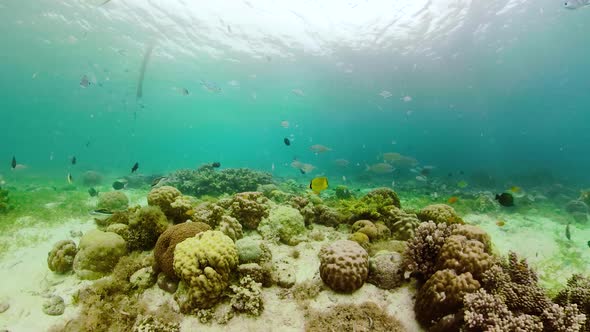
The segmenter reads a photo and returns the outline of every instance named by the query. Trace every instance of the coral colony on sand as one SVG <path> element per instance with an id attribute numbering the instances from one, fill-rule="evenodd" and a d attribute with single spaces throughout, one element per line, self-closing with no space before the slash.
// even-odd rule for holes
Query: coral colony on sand
<path id="1" fill-rule="evenodd" d="M 318 195 L 302 189 L 290 182 L 274 183 L 268 174 L 244 169 L 215 170 L 207 165 L 197 170 L 180 170 L 167 177 L 147 193 L 147 206 L 133 205 L 125 191 L 107 191 L 94 198 L 95 209 L 105 213 L 96 217 L 96 228 L 85 232 L 78 241 L 66 239 L 56 242 L 47 256 L 47 267 L 55 274 L 88 281 L 68 299 L 50 293 L 42 307 L 47 315 L 61 315 L 69 302 L 78 307 L 76 315 L 54 325 L 51 331 L 178 331 L 187 324 L 228 324 L 237 316 L 254 318 L 265 314 L 269 301 L 290 301 L 301 313 L 306 331 L 346 330 L 369 331 L 409 331 L 420 325 L 426 331 L 590 331 L 590 279 L 576 274 L 551 297 L 540 285 L 536 272 L 513 252 L 506 257 L 495 254 L 491 236 L 480 227 L 467 224 L 451 205 L 427 204 L 405 208 L 396 192 L 388 188 L 377 188 L 360 195 L 339 186 L 332 195 Z M 388 304 L 374 296 L 357 300 L 355 295 L 364 293 L 363 287 L 373 294 L 391 294 L 405 288 L 415 296 L 405 306 L 413 307 L 414 316 L 406 317 L 387 308 Z M 290 265 L 297 260 L 309 260 L 310 274 L 305 278 Z M 567 205 L 572 212 L 579 215 L 589 196 L 584 193 L 579 199 Z M 329 305 L 313 306 L 323 295 L 349 296 Z M 95 184 L 100 177 L 91 172 L 85 181 Z M 7 191 L 1 190 L 0 203 L 8 205 Z"/>

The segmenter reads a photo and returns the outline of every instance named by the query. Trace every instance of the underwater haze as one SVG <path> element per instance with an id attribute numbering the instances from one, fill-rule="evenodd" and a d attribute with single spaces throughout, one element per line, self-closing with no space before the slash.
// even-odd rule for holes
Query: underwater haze
<path id="1" fill-rule="evenodd" d="M 206 330 L 323 331 L 332 328 L 348 331 L 460 331 L 516 330 L 517 323 L 481 326 L 463 312 L 478 312 L 477 301 L 465 294 L 492 297 L 507 309 L 499 315 L 527 321 L 529 331 L 590 331 L 590 297 L 580 303 L 566 296 L 573 286 L 590 288 L 590 2 L 549 0 L 302 0 L 298 1 L 248 0 L 0 0 L 0 271 L 10 275 L 17 287 L 0 286 L 0 331 L 179 331 Z M 156 241 L 187 220 L 208 224 L 193 239 L 211 238 L 241 255 L 225 276 L 213 303 L 208 303 L 177 265 L 180 245 L 168 249 L 175 294 L 166 289 Z M 327 245 L 335 252 L 353 252 L 358 249 L 338 249 L 339 240 L 356 243 L 366 268 L 359 287 L 339 289 L 323 269 Z M 83 242 L 96 229 L 120 238 L 122 246 L 97 250 L 117 259 L 94 279 L 81 272 Z M 508 274 L 524 272 L 529 283 L 523 294 L 536 294 L 534 310 L 512 307 L 501 291 L 488 285 L 493 266 Z M 272 280 L 243 281 L 241 236 L 268 245 L 268 273 Z M 478 284 L 438 307 L 425 291 L 441 271 L 450 271 L 462 284 Z M 465 236 L 460 252 L 482 264 L 477 270 L 454 270 L 443 260 L 442 246 L 458 235 Z M 385 251 L 398 266 L 382 273 L 406 277 L 390 288 L 375 283 L 377 253 Z M 66 238 L 77 252 L 65 270 L 56 272 L 50 262 Z M 150 268 L 151 286 L 130 286 L 131 273 Z M 47 313 L 38 303 L 58 297 L 65 301 L 61 314 Z M 110 287 L 101 300 L 119 310 L 111 317 L 88 293 L 103 291 Z M 155 315 L 146 303 L 158 303 L 174 313 Z M 446 315 L 457 317 L 452 327 L 440 327 Z M 333 325 L 350 311 L 351 325 Z M 137 223 L 149 230 L 133 236 Z M 248 297 L 247 310 L 235 303 Z M 562 315 L 561 327 L 549 318 Z M 178 293 L 189 289 L 186 303 Z M 149 243 L 132 244 L 144 235 Z M 375 233 L 362 232 L 368 222 Z M 123 305 L 120 296 L 136 299 Z"/>

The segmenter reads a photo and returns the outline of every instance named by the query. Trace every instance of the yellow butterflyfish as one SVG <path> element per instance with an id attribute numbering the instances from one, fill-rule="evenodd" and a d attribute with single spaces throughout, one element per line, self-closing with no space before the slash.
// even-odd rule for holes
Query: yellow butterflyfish
<path id="1" fill-rule="evenodd" d="M 328 188 L 328 181 L 327 177 L 317 177 L 313 179 L 312 179 L 310 183 L 309 187 L 315 194 L 319 194 L 322 190 L 324 190 Z"/>

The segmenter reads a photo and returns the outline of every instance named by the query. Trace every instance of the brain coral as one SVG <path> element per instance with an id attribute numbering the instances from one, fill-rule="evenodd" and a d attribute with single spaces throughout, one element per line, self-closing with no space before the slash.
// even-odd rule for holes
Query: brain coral
<path id="1" fill-rule="evenodd" d="M 168 186 L 163 186 L 161 187 L 155 188 L 150 191 L 147 198 L 148 204 L 152 206 L 158 206 L 167 217 L 174 220 L 176 210 L 170 205 L 176 200 L 176 198 L 182 195 L 180 191 L 174 187 Z"/>
<path id="2" fill-rule="evenodd" d="M 446 240 L 440 251 L 436 268 L 437 270 L 448 269 L 453 269 L 458 273 L 470 272 L 475 279 L 481 279 L 482 274 L 494 264 L 494 258 L 485 252 L 485 247 L 483 243 L 476 240 L 471 240 L 462 235 L 450 235 Z"/>
<path id="3" fill-rule="evenodd" d="M 459 224 L 463 224 L 463 221 L 452 207 L 448 205 L 444 204 L 433 204 L 427 206 L 421 210 L 419 212 L 417 215 L 420 220 L 424 222 L 432 220 L 436 223 Z"/>
<path id="4" fill-rule="evenodd" d="M 238 221 L 237 219 L 230 216 L 223 215 L 220 224 L 220 231 L 221 231 L 232 239 L 234 242 L 239 239 L 243 237 L 242 225 Z"/>
<path id="5" fill-rule="evenodd" d="M 50 270 L 59 273 L 65 273 L 71 270 L 73 265 L 74 258 L 77 252 L 76 244 L 71 240 L 63 240 L 54 244 L 53 248 L 48 254 L 47 262 Z"/>
<path id="6" fill-rule="evenodd" d="M 157 272 L 161 271 L 170 278 L 177 279 L 176 275 L 174 271 L 173 263 L 174 257 L 174 251 L 177 244 L 188 238 L 194 237 L 197 234 L 211 229 L 209 225 L 201 222 L 185 222 L 185 223 L 174 225 L 166 229 L 158 238 L 154 251 L 154 271 Z"/>
<path id="7" fill-rule="evenodd" d="M 183 282 L 186 289 L 186 301 L 181 293 L 176 298 L 183 312 L 190 312 L 196 309 L 204 309 L 212 307 L 217 303 L 223 292 L 228 287 L 231 274 L 238 264 L 238 253 L 233 240 L 221 232 L 209 230 L 198 234 L 194 237 L 189 238 L 176 245 L 173 264 L 175 273 Z"/>
<path id="8" fill-rule="evenodd" d="M 368 254 L 358 243 L 348 240 L 339 240 L 321 249 L 319 254 L 320 262 L 320 275 L 325 284 L 335 291 L 342 292 L 352 292 L 360 288 L 364 283 L 367 278 L 369 265 Z"/>
<path id="9" fill-rule="evenodd" d="M 448 269 L 444 269 L 436 272 L 419 290 L 416 296 L 415 309 L 416 316 L 419 321 L 426 326 L 430 326 L 434 322 L 449 314 L 452 314 L 461 309 L 463 302 L 463 297 L 467 294 L 475 292 L 480 288 L 480 284 L 469 272 L 458 275 L 454 270 Z"/>
<path id="10" fill-rule="evenodd" d="M 129 203 L 129 199 L 123 192 L 119 191 L 112 191 L 110 192 L 106 192 L 99 195 L 97 206 L 96 208 L 101 210 L 114 211 L 121 211 L 127 209 Z"/>

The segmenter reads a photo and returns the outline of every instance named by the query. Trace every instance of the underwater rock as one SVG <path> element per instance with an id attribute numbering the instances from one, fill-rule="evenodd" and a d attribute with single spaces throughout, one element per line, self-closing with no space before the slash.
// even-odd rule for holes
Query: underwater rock
<path id="1" fill-rule="evenodd" d="M 348 240 L 339 240 L 321 248 L 319 255 L 320 261 L 320 275 L 325 284 L 335 291 L 349 293 L 353 292 L 361 287 L 367 279 L 369 266 L 368 253 L 358 243 Z"/>
<path id="2" fill-rule="evenodd" d="M 76 255 L 78 250 L 77 250 L 75 242 L 71 240 L 63 240 L 56 243 L 48 254 L 47 263 L 50 270 L 59 273 L 65 273 L 71 271 L 73 266 L 74 259 Z"/>
<path id="3" fill-rule="evenodd" d="M 290 288 L 294 286 L 296 282 L 296 276 L 294 267 L 292 265 L 284 264 L 279 264 L 273 274 L 273 279 L 278 286 L 284 288 Z"/>
<path id="4" fill-rule="evenodd" d="M 198 197 L 204 195 L 217 196 L 223 194 L 233 194 L 241 192 L 249 192 L 257 190 L 258 185 L 272 184 L 272 176 L 270 173 L 257 171 L 245 168 L 239 168 L 235 169 L 231 168 L 217 171 L 210 164 L 196 169 L 185 169 L 179 170 L 171 174 L 169 178 L 169 183 L 179 189 L 185 194 Z"/>
<path id="5" fill-rule="evenodd" d="M 43 303 L 42 310 L 45 314 L 52 316 L 58 316 L 63 314 L 65 310 L 65 303 L 62 297 L 55 295 L 53 295 Z"/>
<path id="6" fill-rule="evenodd" d="M 78 277 L 82 279 L 97 279 L 111 272 L 121 257 L 127 253 L 126 241 L 118 234 L 96 230 L 90 230 L 80 239 L 79 250 L 75 257 L 73 267 Z"/>
<path id="7" fill-rule="evenodd" d="M 272 266 L 268 263 L 264 263 L 262 266 L 256 263 L 248 263 L 239 265 L 237 270 L 240 278 L 247 276 L 251 278 L 256 282 L 262 284 L 263 287 L 268 287 L 272 286 Z"/>
<path id="8" fill-rule="evenodd" d="M 178 288 L 178 280 L 171 278 L 164 273 L 162 271 L 158 276 L 157 280 L 157 284 L 159 288 L 171 294 L 174 294 Z"/>
<path id="9" fill-rule="evenodd" d="M 151 267 L 144 267 L 132 274 L 129 280 L 133 287 L 139 289 L 146 289 L 152 287 L 156 282 L 156 275 Z"/>
<path id="10" fill-rule="evenodd" d="M 402 255 L 395 252 L 382 252 L 377 254 L 369 259 L 369 272 L 367 282 L 372 284 L 382 289 L 392 289 L 400 286 L 403 282 Z"/>

